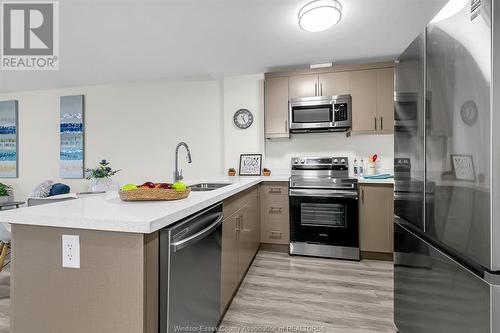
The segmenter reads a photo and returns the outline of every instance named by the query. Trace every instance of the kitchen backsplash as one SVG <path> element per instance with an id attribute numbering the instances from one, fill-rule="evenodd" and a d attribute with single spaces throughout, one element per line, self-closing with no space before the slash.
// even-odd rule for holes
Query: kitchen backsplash
<path id="1" fill-rule="evenodd" d="M 294 135 L 289 139 L 278 139 L 266 140 L 265 147 L 266 151 L 263 166 L 271 169 L 275 174 L 286 173 L 290 173 L 290 161 L 292 157 L 301 156 L 347 156 L 349 159 L 349 169 L 351 176 L 353 173 L 353 168 L 354 158 L 363 158 L 366 164 L 369 156 L 373 154 L 377 154 L 381 162 L 380 169 L 381 173 L 393 173 L 394 145 L 394 135 L 355 135 L 348 137 L 343 133 L 321 133 L 313 134 Z"/>

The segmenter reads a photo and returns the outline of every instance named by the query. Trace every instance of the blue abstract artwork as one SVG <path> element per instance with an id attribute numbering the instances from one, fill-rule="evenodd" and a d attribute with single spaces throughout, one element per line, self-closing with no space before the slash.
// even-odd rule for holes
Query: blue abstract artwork
<path id="1" fill-rule="evenodd" d="M 18 102 L 13 100 L 9 101 L 0 101 L 0 178 L 16 178 L 18 175 L 18 162 L 17 164 L 18 156 Z"/>
<path id="2" fill-rule="evenodd" d="M 74 96 L 62 96 L 60 99 L 60 176 L 64 179 L 79 179 L 84 178 L 84 95 L 76 95 Z"/>

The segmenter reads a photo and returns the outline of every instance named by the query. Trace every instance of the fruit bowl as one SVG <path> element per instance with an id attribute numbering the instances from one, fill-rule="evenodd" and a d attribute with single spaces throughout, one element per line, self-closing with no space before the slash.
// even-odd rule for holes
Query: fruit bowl
<path id="1" fill-rule="evenodd" d="M 184 199 L 188 197 L 191 191 L 189 188 L 182 190 L 169 189 L 155 188 L 148 188 L 140 187 L 140 188 L 129 190 L 120 190 L 119 193 L 121 200 L 126 201 L 167 201 Z"/>

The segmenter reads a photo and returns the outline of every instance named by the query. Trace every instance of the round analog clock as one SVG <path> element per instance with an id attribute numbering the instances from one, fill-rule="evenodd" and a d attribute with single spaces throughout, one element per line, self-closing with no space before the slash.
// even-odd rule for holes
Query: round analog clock
<path id="1" fill-rule="evenodd" d="M 478 109 L 476 103 L 473 101 L 468 101 L 462 105 L 461 110 L 461 117 L 464 123 L 470 126 L 474 125 L 476 122 L 478 118 Z"/>
<path id="2" fill-rule="evenodd" d="M 249 110 L 245 109 L 240 109 L 238 110 L 237 110 L 233 117 L 234 124 L 239 128 L 242 129 L 246 129 L 250 127 L 252 125 L 253 121 L 253 115 Z"/>

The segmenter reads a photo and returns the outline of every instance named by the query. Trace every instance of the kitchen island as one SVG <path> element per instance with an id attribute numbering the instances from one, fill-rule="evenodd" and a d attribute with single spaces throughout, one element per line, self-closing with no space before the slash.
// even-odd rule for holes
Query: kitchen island
<path id="1" fill-rule="evenodd" d="M 28 207 L 0 213 L 0 222 L 12 223 L 11 312 L 11 331 L 18 333 L 81 333 L 119 332 L 124 333 L 158 333 L 159 293 L 158 289 L 159 261 L 159 231 L 199 211 L 237 196 L 264 181 L 286 181 L 288 177 L 257 177 L 253 178 L 233 178 L 230 185 L 209 192 L 192 192 L 187 199 L 169 202 L 122 202 L 116 192 L 81 197 L 76 199 L 40 206 Z M 80 268 L 62 268 L 62 235 L 78 235 L 80 240 Z"/>

